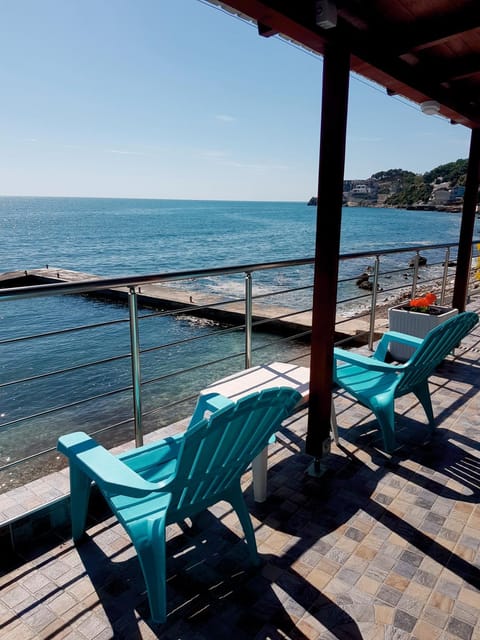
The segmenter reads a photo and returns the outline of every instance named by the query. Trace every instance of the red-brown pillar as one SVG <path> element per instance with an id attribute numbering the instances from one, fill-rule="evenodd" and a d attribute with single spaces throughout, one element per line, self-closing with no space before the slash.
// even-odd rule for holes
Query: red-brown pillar
<path id="1" fill-rule="evenodd" d="M 330 42 L 324 53 L 322 106 L 317 211 L 313 304 L 309 408 L 306 452 L 317 459 L 329 451 L 330 433 L 333 353 L 335 326 L 343 189 L 350 63 L 350 55 L 348 51 Z"/>
<path id="2" fill-rule="evenodd" d="M 480 182 L 480 129 L 472 129 L 465 190 L 460 233 L 456 273 L 453 296 L 453 306 L 461 312 L 465 310 L 467 298 L 469 277 L 471 265 L 472 247 L 476 207 L 478 202 L 478 190 Z"/>

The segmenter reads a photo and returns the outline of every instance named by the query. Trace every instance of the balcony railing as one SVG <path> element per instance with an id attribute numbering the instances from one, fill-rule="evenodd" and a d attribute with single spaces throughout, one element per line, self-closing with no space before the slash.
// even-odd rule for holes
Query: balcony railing
<path id="1" fill-rule="evenodd" d="M 81 428 L 110 446 L 134 438 L 140 446 L 144 434 L 189 416 L 199 390 L 214 380 L 244 368 L 278 359 L 308 363 L 313 282 L 313 258 L 212 269 L 0 289 L 3 330 L 0 342 L 0 491 L 4 491 L 64 465 L 54 450 L 58 435 Z M 336 327 L 339 341 L 362 340 L 372 346 L 375 336 L 387 326 L 385 308 L 425 290 L 436 291 L 440 305 L 451 303 L 457 244 L 444 244 L 341 255 Z M 473 246 L 470 294 L 480 293 L 480 246 L 477 240 Z M 370 289 L 359 289 L 357 282 L 362 279 Z"/>

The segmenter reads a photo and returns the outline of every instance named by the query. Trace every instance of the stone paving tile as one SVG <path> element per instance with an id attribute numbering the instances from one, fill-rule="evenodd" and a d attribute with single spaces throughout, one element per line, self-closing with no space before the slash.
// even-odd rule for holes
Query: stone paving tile
<path id="1" fill-rule="evenodd" d="M 86 541 L 77 547 L 67 538 L 47 539 L 38 534 L 31 545 L 20 550 L 0 576 L 0 637 L 4 640 L 100 640 L 114 638 L 208 640 L 229 637 L 239 640 L 288 638 L 303 640 L 361 639 L 374 640 L 480 640 L 480 523 L 479 488 L 480 388 L 478 372 L 479 328 L 463 343 L 456 359 L 443 364 L 433 378 L 433 405 L 441 420 L 429 444 L 422 445 L 423 409 L 408 395 L 397 405 L 401 447 L 391 457 L 384 454 L 372 414 L 341 393 L 336 401 L 342 446 L 333 446 L 322 478 L 312 478 L 304 473 L 311 459 L 302 453 L 306 419 L 304 411 L 291 421 L 269 453 L 269 497 L 263 505 L 253 503 L 249 473 L 242 481 L 263 563 L 259 569 L 251 567 L 237 518 L 225 504 L 216 505 L 191 528 L 170 527 L 168 532 L 167 587 L 169 617 L 166 625 L 151 624 L 145 588 L 135 551 L 121 526 L 112 518 L 91 523 Z M 68 474 L 63 470 L 58 481 L 52 476 L 0 497 L 0 519 L 68 490 Z"/>

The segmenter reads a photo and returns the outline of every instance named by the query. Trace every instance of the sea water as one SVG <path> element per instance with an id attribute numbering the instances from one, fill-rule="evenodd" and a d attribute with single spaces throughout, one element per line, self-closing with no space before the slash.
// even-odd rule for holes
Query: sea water
<path id="1" fill-rule="evenodd" d="M 0 245 L 0 272 L 39 268 L 46 264 L 106 276 L 131 275 L 311 257 L 314 252 L 316 208 L 302 203 L 119 199 L 0 197 L 0 218 L 2 229 L 2 241 Z M 460 214 L 356 207 L 344 209 L 341 236 L 341 253 L 393 248 L 401 246 L 456 242 L 458 238 Z"/>
<path id="2" fill-rule="evenodd" d="M 1 242 L 0 247 L 0 272 L 40 268 L 69 269 L 106 277 L 160 273 L 305 258 L 314 256 L 316 208 L 300 203 L 119 199 L 2 197 L 0 201 Z M 101 302 L 77 295 L 12 302 L 0 300 L 0 386 L 14 380 L 30 379 L 22 384 L 0 387 L 0 463 L 52 446 L 60 433 L 77 428 L 90 429 L 131 417 L 131 380 L 128 324 L 119 322 L 129 316 L 124 305 Z M 168 379 L 168 374 L 178 369 L 193 368 L 181 381 L 183 393 L 204 387 L 204 371 L 194 369 L 203 358 L 243 353 L 242 333 L 227 334 L 195 319 L 163 317 L 141 322 L 142 369 L 144 410 L 147 415 L 157 406 L 178 396 L 178 379 Z M 460 218 L 459 214 L 347 207 L 343 212 L 341 253 L 368 251 L 458 241 Z M 296 288 L 311 282 L 312 268 L 304 268 L 255 274 L 255 293 L 279 284 L 285 288 Z M 241 298 L 244 286 L 242 277 L 219 277 L 186 282 L 182 287 Z M 293 292 L 287 302 L 298 309 L 310 308 L 311 290 Z M 262 347 L 261 360 L 278 358 L 276 347 L 271 347 L 269 336 L 260 334 L 255 345 Z M 118 321 L 105 327 L 81 332 L 69 332 L 70 327 Z M 343 276 L 352 276 L 367 265 L 355 262 L 344 266 Z M 66 370 L 59 381 L 36 376 L 56 370 Z M 45 334 L 40 340 L 8 341 L 33 334 Z M 74 403 L 73 407 L 54 414 L 46 413 L 48 409 Z M 86 397 L 101 396 L 93 409 L 89 409 Z M 102 358 L 108 359 L 103 365 L 76 369 Z M 49 331 L 66 330 L 61 336 L 48 337 Z M 183 339 L 205 338 L 180 346 Z M 239 369 L 243 361 L 241 354 L 234 361 Z M 301 346 L 291 345 L 293 356 Z M 171 345 L 157 352 L 157 345 Z"/>
<path id="3" fill-rule="evenodd" d="M 0 198 L 0 219 L 3 232 L 0 247 L 0 272 L 33 269 L 46 266 L 68 269 L 104 276 L 125 276 L 248 264 L 310 257 L 314 255 L 316 209 L 303 203 L 71 198 L 5 198 Z M 341 253 L 397 248 L 401 246 L 454 242 L 458 241 L 460 214 L 365 208 L 344 208 L 341 236 Z M 243 292 L 242 279 L 219 277 L 178 285 L 211 293 L 241 296 Z M 282 276 L 284 288 L 302 287 L 311 283 L 312 268 L 291 269 Z M 355 261 L 342 263 L 340 278 L 352 278 L 371 264 Z M 257 295 L 269 289 L 279 273 L 263 272 L 255 277 Z M 282 300 L 287 304 L 301 308 L 309 308 L 311 291 L 303 291 Z"/>

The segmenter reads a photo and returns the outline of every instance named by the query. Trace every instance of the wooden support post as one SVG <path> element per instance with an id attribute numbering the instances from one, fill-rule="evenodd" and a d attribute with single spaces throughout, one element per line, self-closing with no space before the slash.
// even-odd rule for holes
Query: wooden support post
<path id="1" fill-rule="evenodd" d="M 478 190 L 480 182 L 480 129 L 472 129 L 465 190 L 458 252 L 456 273 L 453 296 L 453 306 L 461 312 L 465 311 L 468 291 L 468 285 L 471 266 L 472 246 L 476 208 L 478 201 Z"/>
<path id="2" fill-rule="evenodd" d="M 330 438 L 333 353 L 335 326 L 342 206 L 350 63 L 350 52 L 330 42 L 325 49 L 323 72 L 323 86 L 317 209 L 316 238 L 312 324 L 311 364 L 310 369 L 310 395 L 306 451 L 316 459 L 329 452 Z"/>

